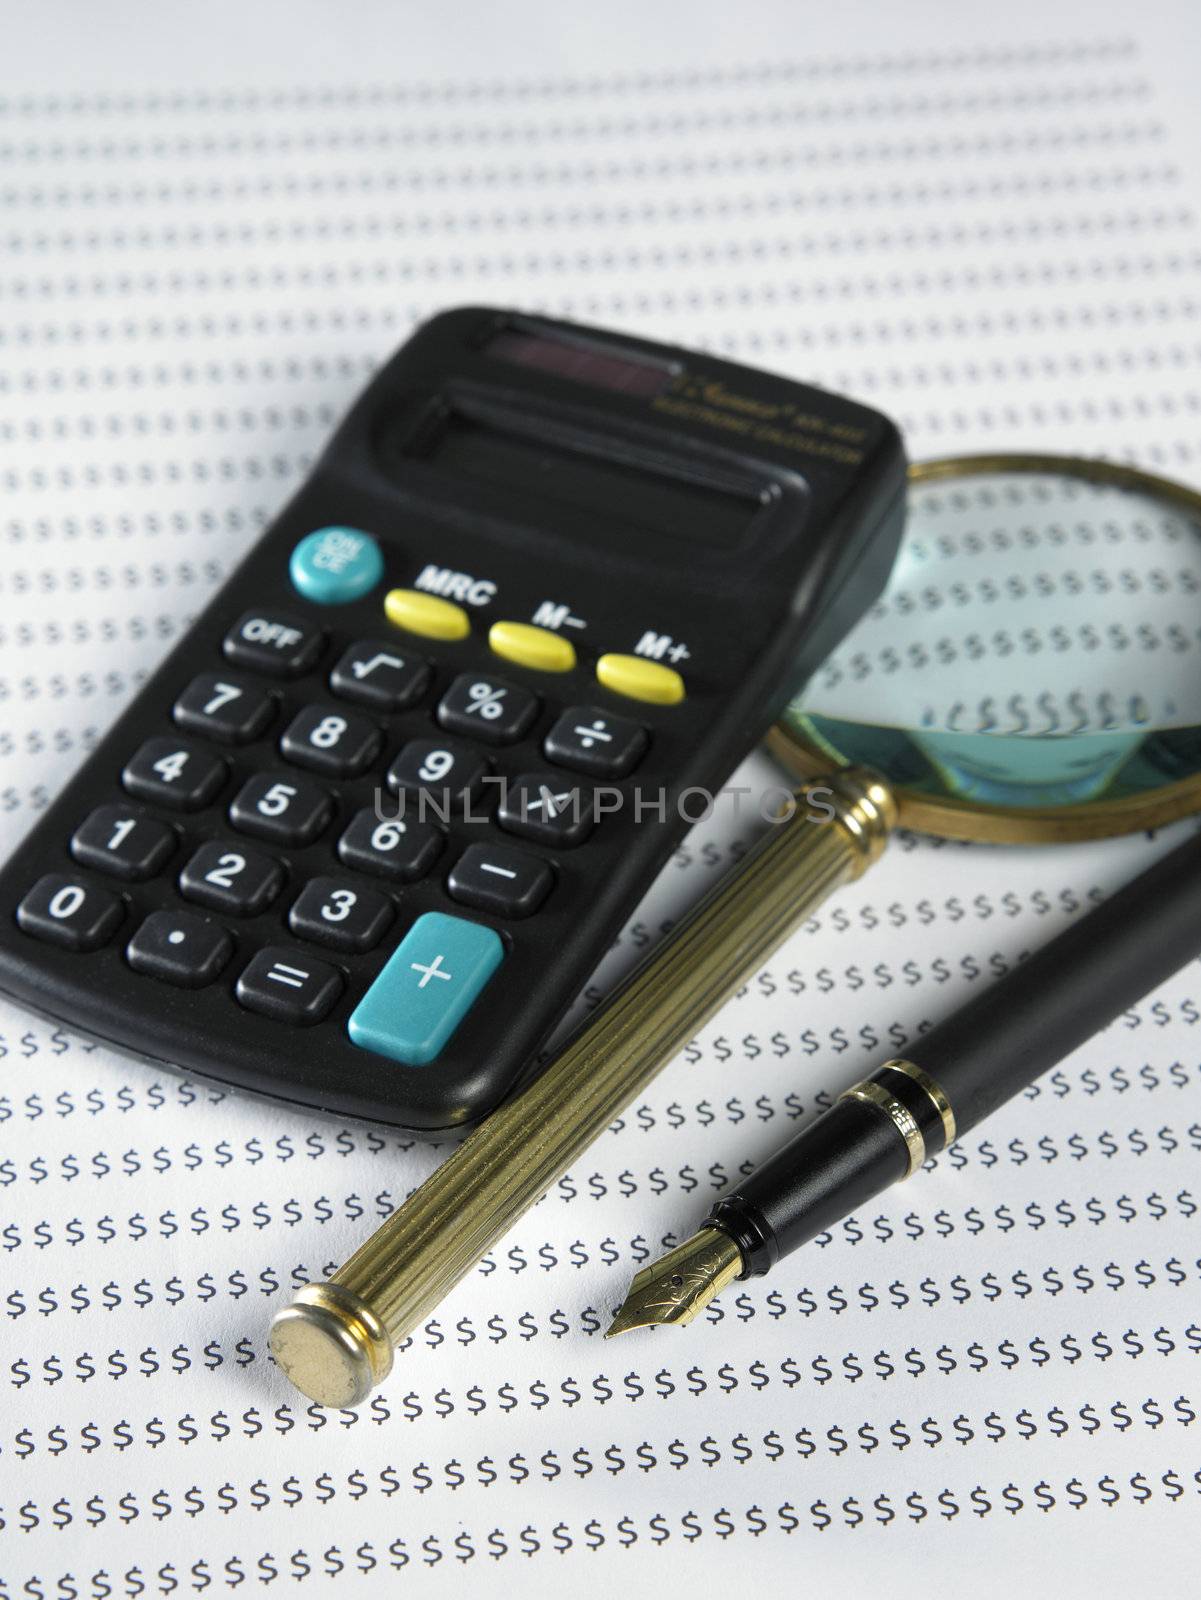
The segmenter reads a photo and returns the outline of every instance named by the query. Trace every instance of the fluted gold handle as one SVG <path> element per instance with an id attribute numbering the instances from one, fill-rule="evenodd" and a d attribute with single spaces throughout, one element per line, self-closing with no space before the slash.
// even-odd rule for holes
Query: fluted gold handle
<path id="1" fill-rule="evenodd" d="M 490 1116 L 358 1250 L 325 1284 L 307 1286 L 273 1320 L 270 1348 L 283 1371 L 302 1392 L 323 1405 L 358 1405 L 391 1368 L 394 1344 L 406 1337 L 649 1081 L 834 888 L 860 875 L 879 856 L 897 816 L 888 787 L 870 770 L 853 770 L 814 781 L 796 792 L 794 809 L 663 940 L 530 1085 Z"/>

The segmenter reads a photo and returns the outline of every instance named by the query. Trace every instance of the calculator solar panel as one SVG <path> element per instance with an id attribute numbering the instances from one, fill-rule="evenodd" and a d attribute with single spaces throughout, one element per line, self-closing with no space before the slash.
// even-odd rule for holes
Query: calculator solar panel
<path id="1" fill-rule="evenodd" d="M 540 1049 L 703 804 L 692 791 L 715 791 L 883 586 L 901 532 L 905 459 L 893 425 L 845 398 L 677 349 L 485 308 L 466 308 L 427 322 L 367 386 L 311 475 L 0 872 L 0 988 L 47 1014 L 146 1058 L 253 1092 L 434 1137 L 472 1126 L 536 1066 Z"/>

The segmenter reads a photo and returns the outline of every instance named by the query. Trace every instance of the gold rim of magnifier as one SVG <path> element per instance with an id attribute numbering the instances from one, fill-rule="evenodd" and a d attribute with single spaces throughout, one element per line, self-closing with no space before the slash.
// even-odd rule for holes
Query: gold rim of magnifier
<path id="1" fill-rule="evenodd" d="M 1098 839 L 1155 828 L 1201 811 L 1201 773 L 1142 794 L 1057 807 L 1007 807 L 952 797 L 935 797 L 889 784 L 898 806 L 901 826 L 955 840 L 1012 844 L 1062 843 Z M 998 453 L 939 458 L 909 465 L 908 483 L 919 484 L 999 473 L 1053 473 L 1130 490 L 1139 490 L 1177 506 L 1201 522 L 1201 493 L 1179 483 L 1120 463 L 1075 456 L 1035 453 Z M 793 777 L 806 779 L 853 765 L 832 746 L 778 722 L 767 735 L 767 748 Z"/>

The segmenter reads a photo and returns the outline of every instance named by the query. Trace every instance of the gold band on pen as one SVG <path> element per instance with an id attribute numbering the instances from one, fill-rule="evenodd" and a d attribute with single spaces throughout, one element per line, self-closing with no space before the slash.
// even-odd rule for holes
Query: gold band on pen
<path id="1" fill-rule="evenodd" d="M 904 1177 L 909 1177 L 925 1160 L 925 1141 L 918 1124 L 910 1111 L 881 1085 L 869 1078 L 844 1091 L 840 1099 L 856 1100 L 882 1111 L 888 1116 L 903 1139 L 908 1151 L 909 1163 Z"/>
<path id="2" fill-rule="evenodd" d="M 849 1088 L 839 1098 L 857 1100 L 884 1112 L 892 1122 L 905 1143 L 909 1159 L 905 1177 L 910 1176 L 926 1159 L 925 1138 L 913 1113 L 874 1076 Z M 924 1092 L 940 1118 L 944 1135 L 944 1148 L 952 1143 L 956 1135 L 956 1123 L 953 1109 L 943 1089 L 923 1068 L 904 1058 L 893 1058 L 882 1065 L 878 1072 L 893 1071 L 905 1075 Z"/>
<path id="3" fill-rule="evenodd" d="M 892 1070 L 905 1074 L 925 1092 L 937 1110 L 943 1125 L 945 1145 L 949 1147 L 956 1137 L 956 1123 L 952 1105 L 941 1087 L 922 1067 L 904 1058 L 894 1058 L 886 1062 L 880 1070 Z"/>

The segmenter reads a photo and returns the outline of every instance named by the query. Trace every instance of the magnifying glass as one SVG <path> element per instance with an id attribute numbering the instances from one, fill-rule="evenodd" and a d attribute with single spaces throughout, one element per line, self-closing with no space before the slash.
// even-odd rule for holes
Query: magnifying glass
<path id="1" fill-rule="evenodd" d="M 1025 454 L 971 456 L 926 462 L 911 467 L 906 532 L 888 587 L 880 600 L 787 711 L 768 739 L 770 750 L 793 777 L 863 769 L 888 788 L 900 825 L 945 838 L 1001 843 L 1062 843 L 1155 828 L 1201 809 L 1201 494 L 1132 467 L 1071 457 Z"/>
<path id="2" fill-rule="evenodd" d="M 326 1283 L 308 1285 L 274 1318 L 272 1354 L 297 1387 L 322 1404 L 356 1405 L 391 1369 L 394 1351 L 521 1215 L 830 893 L 871 867 L 896 824 L 952 839 L 1024 844 L 1092 839 L 1160 826 L 1201 808 L 1201 494 L 1126 466 L 1051 456 L 991 455 L 930 462 L 912 468 L 905 537 L 885 595 L 788 709 L 768 743 L 800 785 L 795 801 L 731 873 L 688 913 L 566 1044 L 542 1073 L 485 1121 Z"/>

